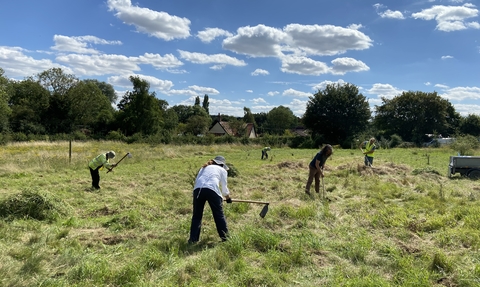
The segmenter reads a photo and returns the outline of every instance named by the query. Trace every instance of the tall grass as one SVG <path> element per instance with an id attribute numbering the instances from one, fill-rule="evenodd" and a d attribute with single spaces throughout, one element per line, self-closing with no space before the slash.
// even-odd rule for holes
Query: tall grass
<path id="1" fill-rule="evenodd" d="M 68 142 L 45 143 L 31 142 L 4 145 L 0 152 L 0 286 L 480 286 L 480 215 L 478 182 L 459 177 L 446 178 L 449 155 L 457 154 L 447 149 L 391 149 L 378 151 L 373 169 L 363 166 L 363 156 L 359 151 L 337 149 L 327 163 L 324 182 L 327 200 L 321 201 L 319 193 L 309 197 L 304 192 L 309 162 L 318 150 L 298 149 L 272 149 L 268 161 L 260 161 L 261 147 L 236 145 L 186 146 L 127 144 L 119 142 L 73 142 L 71 157 Z M 224 208 L 231 235 L 227 242 L 220 242 L 208 204 L 205 209 L 200 243 L 193 245 L 187 244 L 191 215 L 192 182 L 200 166 L 218 154 L 224 155 L 237 173 L 228 179 L 233 198 L 269 201 L 269 211 L 265 218 L 258 216 L 263 205 L 242 203 L 226 204 Z M 87 163 L 93 156 L 114 149 L 118 159 L 129 151 L 134 157 L 125 159 L 110 173 L 101 172 L 101 191 L 92 191 Z"/>

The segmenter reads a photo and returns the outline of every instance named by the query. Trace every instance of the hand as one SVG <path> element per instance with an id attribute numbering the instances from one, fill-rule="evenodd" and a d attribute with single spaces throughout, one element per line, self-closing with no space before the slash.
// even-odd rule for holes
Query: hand
<path id="1" fill-rule="evenodd" d="M 232 203 L 232 199 L 229 197 L 227 197 L 226 200 L 227 203 Z"/>
<path id="2" fill-rule="evenodd" d="M 116 167 L 118 165 L 116 164 L 112 164 L 112 168 Z"/>

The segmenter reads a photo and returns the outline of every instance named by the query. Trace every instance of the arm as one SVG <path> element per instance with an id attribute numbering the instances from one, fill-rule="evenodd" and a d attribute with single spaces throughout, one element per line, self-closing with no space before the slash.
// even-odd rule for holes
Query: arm
<path id="1" fill-rule="evenodd" d="M 324 165 L 321 165 L 320 167 L 320 162 L 318 159 L 315 161 L 315 165 L 316 169 L 320 172 L 321 177 L 324 177 L 324 175 L 323 171 Z"/>

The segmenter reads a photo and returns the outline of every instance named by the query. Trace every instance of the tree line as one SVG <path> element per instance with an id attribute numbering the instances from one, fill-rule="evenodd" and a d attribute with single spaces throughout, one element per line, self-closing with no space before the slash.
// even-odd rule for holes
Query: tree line
<path id="1" fill-rule="evenodd" d="M 327 143 L 350 147 L 356 140 L 372 136 L 384 139 L 394 139 L 420 144 L 426 140 L 426 134 L 434 134 L 446 136 L 461 135 L 480 136 L 480 116 L 472 114 L 462 118 L 449 101 L 438 96 L 436 92 L 428 93 L 417 91 L 405 92 L 391 99 L 382 98 L 382 104 L 371 111 L 368 101 L 353 84 L 331 84 L 313 94 L 307 103 L 305 114 L 300 118 L 294 115 L 290 108 L 282 106 L 276 107 L 266 113 L 252 113 L 248 107 L 244 107 L 244 117 L 237 117 L 226 115 L 211 115 L 209 111 L 209 96 L 204 94 L 203 101 L 197 96 L 193 105 L 177 105 L 170 107 L 167 101 L 156 97 L 155 92 L 150 92 L 150 83 L 136 76 L 131 76 L 132 89 L 128 91 L 119 99 L 112 85 L 93 79 L 81 80 L 59 68 L 53 68 L 19 81 L 8 79 L 0 67 L 0 133 L 3 139 L 19 140 L 36 139 L 46 136 L 64 135 L 64 137 L 74 135 L 78 138 L 109 139 L 137 141 L 148 137 L 158 142 L 169 143 L 179 137 L 184 137 L 198 142 L 198 136 L 208 136 L 208 131 L 214 121 L 220 116 L 240 138 L 245 137 L 245 123 L 253 123 L 257 132 L 261 137 L 271 139 L 279 136 L 289 138 L 288 143 L 293 146 L 314 147 Z M 309 131 L 309 137 L 296 137 L 291 131 L 296 127 L 302 127 Z M 249 142 L 249 138 L 244 138 L 243 143 Z M 212 136 L 207 139 L 212 142 Z"/>

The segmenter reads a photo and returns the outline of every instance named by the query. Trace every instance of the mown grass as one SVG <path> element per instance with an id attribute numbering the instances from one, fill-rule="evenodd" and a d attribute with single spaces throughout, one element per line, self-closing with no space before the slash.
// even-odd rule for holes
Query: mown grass
<path id="1" fill-rule="evenodd" d="M 447 149 L 401 149 L 379 150 L 373 168 L 364 167 L 361 151 L 337 149 L 327 164 L 324 182 L 328 200 L 322 201 L 317 193 L 311 198 L 304 193 L 309 161 L 318 150 L 271 149 L 269 160 L 261 160 L 261 147 L 238 146 L 234 145 L 210 146 L 128 145 L 116 142 L 73 142 L 71 158 L 68 142 L 47 143 L 34 142 L 1 146 L 0 154 L 0 286 L 480 286 L 480 201 L 478 181 L 458 177 L 446 178 L 448 157 L 457 153 Z M 193 245 L 187 244 L 191 216 L 191 193 L 193 176 L 203 163 L 217 154 L 223 154 L 239 174 L 228 179 L 232 197 L 271 202 L 265 219 L 258 216 L 263 206 L 258 204 L 233 203 L 224 207 L 231 236 L 227 242 L 220 243 L 210 211 L 206 207 L 200 243 Z M 91 191 L 87 162 L 98 154 L 113 149 L 119 157 L 130 151 L 134 157 L 127 158 L 111 173 L 101 172 L 101 192 Z"/>

